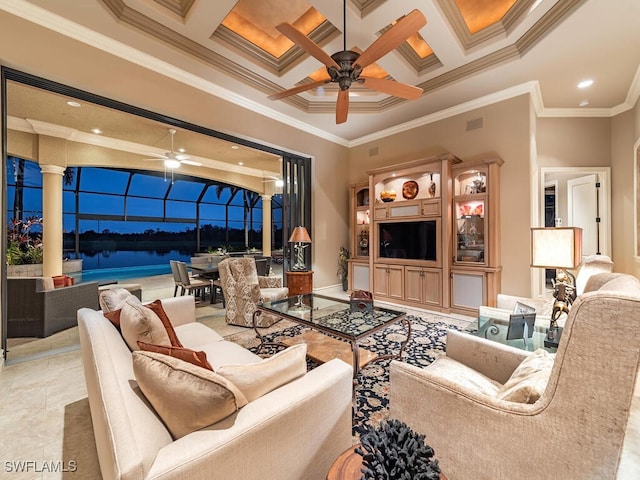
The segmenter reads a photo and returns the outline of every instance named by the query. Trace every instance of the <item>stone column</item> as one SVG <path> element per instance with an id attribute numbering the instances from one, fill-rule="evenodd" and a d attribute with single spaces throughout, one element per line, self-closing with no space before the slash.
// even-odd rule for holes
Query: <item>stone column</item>
<path id="1" fill-rule="evenodd" d="M 271 210 L 272 208 L 272 195 L 263 194 L 261 195 L 262 201 L 263 216 L 262 239 L 262 248 L 264 256 L 270 256 L 271 254 L 272 214 Z"/>
<path id="2" fill-rule="evenodd" d="M 43 232 L 42 236 L 43 244 L 43 276 L 53 276 L 62 274 L 63 252 L 63 211 L 62 207 L 63 193 L 63 175 L 65 168 L 54 165 L 41 165 L 41 171 L 43 175 L 43 187 L 42 191 L 43 199 L 43 224 L 42 228 Z"/>

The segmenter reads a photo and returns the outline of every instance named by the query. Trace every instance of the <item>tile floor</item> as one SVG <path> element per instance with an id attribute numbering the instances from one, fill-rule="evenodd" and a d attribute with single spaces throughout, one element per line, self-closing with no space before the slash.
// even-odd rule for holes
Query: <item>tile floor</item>
<path id="1" fill-rule="evenodd" d="M 101 479 L 95 447 L 76 331 L 71 331 L 55 340 L 53 354 L 39 353 L 25 342 L 15 347 L 14 356 L 0 371 L 0 479 L 17 480 L 67 479 L 76 480 L 97 480 Z M 640 381 L 633 402 L 633 412 L 618 479 L 640 479 Z M 130 281 L 143 284 L 143 302 L 173 296 L 173 281 L 169 275 Z M 212 306 L 206 301 L 197 307 L 197 318 L 207 318 L 207 323 L 212 324 L 221 335 L 225 336 L 244 329 L 228 325 L 224 321 L 224 311 L 220 305 Z M 346 296 L 340 289 L 322 291 L 327 295 Z M 470 317 L 459 317 L 459 321 L 470 321 Z M 421 311 L 410 311 L 417 314 Z"/>

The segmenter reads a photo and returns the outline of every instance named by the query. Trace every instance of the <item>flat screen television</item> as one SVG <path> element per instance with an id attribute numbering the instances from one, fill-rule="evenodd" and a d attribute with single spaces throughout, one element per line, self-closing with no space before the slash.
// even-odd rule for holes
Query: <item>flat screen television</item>
<path id="1" fill-rule="evenodd" d="M 392 222 L 379 224 L 379 257 L 437 261 L 437 220 L 429 220 L 425 221 Z"/>

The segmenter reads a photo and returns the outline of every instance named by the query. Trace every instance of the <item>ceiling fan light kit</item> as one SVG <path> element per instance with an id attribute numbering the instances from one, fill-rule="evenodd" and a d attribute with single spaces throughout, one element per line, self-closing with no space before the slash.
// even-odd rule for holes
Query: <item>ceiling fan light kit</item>
<path id="1" fill-rule="evenodd" d="M 346 48 L 346 0 L 344 1 L 344 10 L 343 51 L 329 55 L 314 42 L 290 24 L 284 22 L 275 28 L 297 45 L 326 66 L 330 79 L 308 83 L 268 96 L 273 101 L 316 88 L 327 83 L 336 83 L 339 87 L 336 109 L 336 124 L 344 123 L 347 119 L 349 106 L 349 90 L 353 83 L 360 83 L 365 87 L 386 94 L 410 100 L 419 98 L 423 92 L 421 88 L 387 79 L 360 76 L 365 68 L 396 48 L 426 25 L 426 19 L 420 11 L 415 9 L 400 19 L 377 39 L 361 54 Z"/>

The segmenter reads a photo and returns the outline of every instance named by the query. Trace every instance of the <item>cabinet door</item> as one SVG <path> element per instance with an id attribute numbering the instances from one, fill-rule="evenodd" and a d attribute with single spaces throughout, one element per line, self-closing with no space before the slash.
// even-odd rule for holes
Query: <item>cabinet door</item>
<path id="1" fill-rule="evenodd" d="M 367 264 L 356 263 L 352 262 L 350 265 L 351 269 L 349 277 L 351 290 L 363 290 L 370 291 L 369 280 L 369 265 Z"/>
<path id="2" fill-rule="evenodd" d="M 388 217 L 388 210 L 386 205 L 380 205 L 374 207 L 374 219 L 377 220 L 384 219 Z"/>
<path id="3" fill-rule="evenodd" d="M 404 298 L 404 266 L 388 266 L 388 297 L 401 300 Z"/>
<path id="4" fill-rule="evenodd" d="M 373 282 L 374 284 L 373 289 L 374 296 L 388 296 L 388 276 L 387 265 L 374 265 L 374 270 Z"/>
<path id="5" fill-rule="evenodd" d="M 405 300 L 422 303 L 423 299 L 422 294 L 423 286 L 422 267 L 405 266 Z"/>
<path id="6" fill-rule="evenodd" d="M 452 306 L 473 310 L 477 310 L 480 306 L 486 304 L 486 284 L 485 279 L 486 277 L 484 272 L 478 273 L 466 271 L 462 272 L 452 272 Z"/>
<path id="7" fill-rule="evenodd" d="M 442 274 L 441 270 L 435 269 L 429 269 L 425 268 L 422 273 L 423 287 L 423 297 L 422 299 L 423 303 L 434 305 L 441 305 L 442 279 Z"/>

